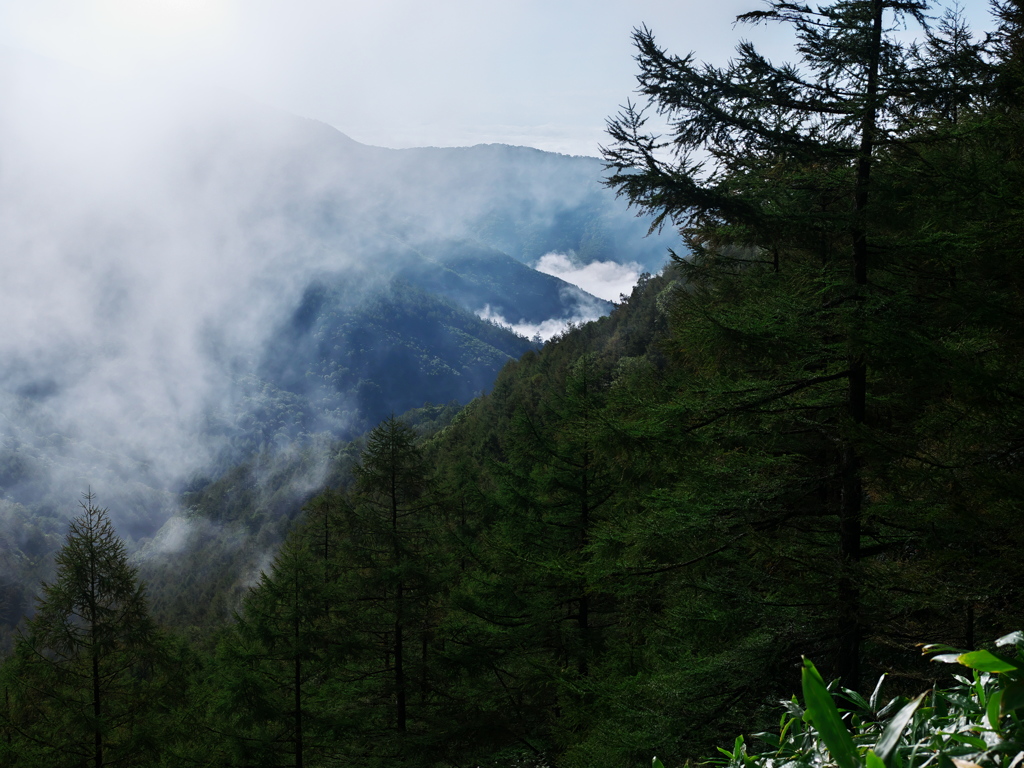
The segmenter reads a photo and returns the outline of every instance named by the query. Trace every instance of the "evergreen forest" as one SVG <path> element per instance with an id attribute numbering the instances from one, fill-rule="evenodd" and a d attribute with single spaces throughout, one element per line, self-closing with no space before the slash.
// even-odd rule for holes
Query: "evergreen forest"
<path id="1" fill-rule="evenodd" d="M 661 274 L 646 274 L 606 317 L 570 329 L 504 365 L 488 391 L 465 405 L 428 406 L 388 417 L 356 440 L 331 442 L 328 482 L 296 505 L 245 489 L 284 487 L 310 454 L 269 470 L 261 455 L 182 491 L 181 529 L 197 532 L 186 551 L 128 553 L 102 505 L 102 488 L 87 489 L 48 579 L 0 668 L 0 766 L 292 766 L 593 768 L 711 763 L 732 768 L 833 765 L 842 768 L 1014 768 L 1024 756 L 1024 561 L 1024 1 L 994 0 L 991 31 L 970 31 L 960 13 L 913 0 L 838 0 L 822 6 L 771 0 L 739 22 L 788 25 L 796 35 L 793 64 L 772 63 L 745 41 L 723 68 L 665 51 L 649 28 L 636 29 L 638 97 L 608 122 L 607 184 L 656 228 L 679 233 L 679 247 Z M 246 584 L 233 576 L 232 562 L 266 551 L 265 567 Z M 922 647 L 971 669 L 932 663 Z"/>

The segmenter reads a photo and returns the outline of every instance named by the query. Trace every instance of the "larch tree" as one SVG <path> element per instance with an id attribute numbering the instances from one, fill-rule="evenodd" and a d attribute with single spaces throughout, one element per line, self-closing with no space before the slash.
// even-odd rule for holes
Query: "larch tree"
<path id="1" fill-rule="evenodd" d="M 355 482 L 344 518 L 345 531 L 339 553 L 338 587 L 345 600 L 345 620 L 352 638 L 352 650 L 342 671 L 351 698 L 364 703 L 354 715 L 363 733 L 376 735 L 361 745 L 363 759 L 393 758 L 411 749 L 424 729 L 423 719 L 432 702 L 431 653 L 435 605 L 442 590 L 434 581 L 436 565 L 429 552 L 432 536 L 434 502 L 430 494 L 429 471 L 412 428 L 392 415 L 371 431 L 355 472 Z"/>
<path id="2" fill-rule="evenodd" d="M 649 103 L 644 109 L 629 105 L 608 124 L 612 143 L 604 150 L 612 185 L 659 225 L 678 225 L 691 252 L 678 260 L 688 285 L 675 303 L 675 353 L 687 375 L 685 397 L 666 416 L 674 434 L 698 441 L 705 434 L 709 472 L 731 465 L 735 488 L 750 487 L 731 513 L 738 522 L 729 537 L 751 530 L 746 547 L 773 531 L 780 543 L 795 532 L 805 551 L 763 547 L 764 571 L 819 572 L 817 581 L 805 584 L 804 594 L 818 600 L 832 645 L 833 672 L 850 688 L 858 687 L 864 630 L 869 625 L 862 590 L 865 556 L 891 546 L 885 523 L 870 505 L 880 494 L 878 475 L 892 459 L 880 434 L 904 428 L 892 420 L 888 410 L 908 346 L 907 325 L 927 312 L 894 247 L 899 231 L 879 175 L 894 153 L 934 139 L 924 127 L 939 109 L 921 95 L 944 74 L 943 108 L 954 113 L 976 81 L 955 76 L 978 62 L 978 50 L 963 47 L 924 59 L 898 35 L 908 22 L 927 28 L 926 3 L 909 0 L 839 0 L 819 7 L 771 0 L 764 10 L 743 14 L 740 22 L 783 22 L 795 30 L 799 64 L 775 65 L 744 41 L 727 67 L 720 68 L 665 53 L 647 28 L 636 32 L 639 90 Z M 647 129 L 649 108 L 668 121 L 670 134 L 664 139 Z"/>
<path id="3" fill-rule="evenodd" d="M 158 729 L 149 717 L 158 692 L 154 688 L 160 661 L 160 645 L 157 631 L 150 618 L 145 590 L 127 556 L 124 542 L 118 537 L 105 509 L 96 506 L 94 494 L 88 492 L 81 503 L 82 513 L 71 522 L 64 546 L 57 554 L 55 581 L 43 584 L 37 610 L 18 639 L 14 655 L 5 668 L 9 694 L 7 710 L 9 745 L 26 763 L 56 766 L 112 766 L 149 764 L 155 754 Z"/>
<path id="4" fill-rule="evenodd" d="M 338 713 L 343 704 L 334 686 L 337 663 L 345 638 L 335 638 L 341 628 L 332 621 L 338 602 L 332 581 L 324 578 L 330 563 L 314 548 L 323 541 L 302 525 L 285 541 L 271 568 L 247 594 L 233 630 L 220 644 L 214 681 L 213 721 L 228 754 L 223 758 L 228 764 L 276 766 L 289 763 L 297 768 L 335 757 L 341 737 Z"/>

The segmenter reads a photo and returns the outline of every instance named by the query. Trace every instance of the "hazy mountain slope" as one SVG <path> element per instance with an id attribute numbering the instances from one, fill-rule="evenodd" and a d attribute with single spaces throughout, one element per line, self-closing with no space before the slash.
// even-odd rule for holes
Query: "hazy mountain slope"
<path id="1" fill-rule="evenodd" d="M 184 511 L 175 515 L 140 552 L 142 575 L 150 584 L 155 609 L 164 621 L 179 625 L 216 626 L 230 618 L 248 587 L 254 584 L 306 503 L 323 487 L 348 486 L 352 480 L 352 470 L 365 446 L 364 436 L 357 436 L 350 443 L 324 439 L 317 450 L 296 448 L 255 454 L 215 479 L 197 478 L 183 490 Z M 624 378 L 643 370 L 657 371 L 666 364 L 658 348 L 666 333 L 667 319 L 657 298 L 672 291 L 672 278 L 663 276 L 647 279 L 608 316 L 573 329 L 557 340 L 504 366 L 485 397 L 477 397 L 464 409 L 440 405 L 405 413 L 402 419 L 428 437 L 431 462 L 452 465 L 454 456 L 461 456 L 459 483 L 471 485 L 486 466 L 504 460 L 517 415 L 523 409 L 535 418 L 538 399 L 563 385 L 566 371 L 580 355 L 587 354 Z M 345 326 L 333 310 L 339 303 L 336 294 L 344 289 L 322 286 L 312 291 L 295 321 L 301 337 L 320 340 L 330 337 L 320 329 Z M 373 301 L 384 313 L 381 322 L 390 327 L 401 326 L 404 317 L 392 322 L 385 318 L 393 307 L 386 296 Z M 177 577 L 182 571 L 190 574 L 184 582 Z M 466 493 L 475 500 L 479 490 Z"/>
<path id="2" fill-rule="evenodd" d="M 406 280 L 395 279 L 380 289 L 357 299 L 350 285 L 324 279 L 310 285 L 294 314 L 268 346 L 257 376 L 281 390 L 297 394 L 308 404 L 305 425 L 308 431 L 324 431 L 337 436 L 353 436 L 393 412 L 401 412 L 428 402 L 466 401 L 490 386 L 502 366 L 531 348 L 531 342 L 488 322 Z"/>
<path id="3" fill-rule="evenodd" d="M 201 469 L 223 450 L 219 441 L 194 443 L 212 414 L 236 411 L 247 395 L 245 378 L 320 274 L 338 274 L 354 285 L 376 286 L 407 268 L 471 312 L 502 301 L 508 317 L 577 317 L 579 299 L 546 277 L 533 280 L 539 292 L 508 278 L 509 257 L 481 246 L 472 271 L 445 288 L 446 276 L 428 277 L 416 247 L 448 240 L 503 242 L 520 257 L 552 244 L 583 248 L 585 229 L 569 222 L 600 214 L 594 200 L 611 200 L 592 161 L 515 148 L 479 147 L 462 150 L 398 151 L 362 146 L 329 127 L 233 97 L 162 84 L 115 81 L 29 57 L 7 55 L 0 62 L 0 243 L 5 279 L 0 285 L 0 412 L 13 419 L 3 434 L 32 434 L 41 402 L 56 435 L 77 435 L 70 445 L 87 453 L 116 455 L 147 466 L 159 488 Z M 71 487 L 96 474 L 70 449 L 47 470 L 60 470 Z M 623 231 L 636 231 L 637 221 L 621 209 Z M 505 221 L 490 234 L 483 223 Z"/>
<path id="4" fill-rule="evenodd" d="M 574 252 L 582 261 L 607 260 L 638 263 L 650 271 L 658 271 L 666 263 L 667 248 L 674 243 L 670 237 L 656 234 L 646 238 L 650 219 L 638 218 L 603 185 L 604 163 L 594 158 L 561 155 L 528 148 L 499 145 L 481 145 L 467 148 L 427 148 L 396 151 L 386 162 L 396 176 L 409 184 L 395 190 L 390 200 L 399 208 L 415 208 L 428 228 L 445 222 L 462 221 L 465 233 L 482 243 L 531 264 L 548 252 Z M 411 205 L 403 193 L 418 189 L 431 189 L 431 195 Z"/>
<path id="5" fill-rule="evenodd" d="M 486 307 L 513 322 L 539 323 L 556 316 L 571 318 L 582 313 L 592 317 L 607 313 L 611 307 L 610 303 L 592 296 L 558 278 L 537 271 L 503 253 L 473 241 L 461 240 L 448 240 L 420 243 L 416 249 L 423 257 L 405 265 L 399 272 L 399 276 L 423 289 L 445 297 L 470 311 L 479 312 Z"/>
<path id="6" fill-rule="evenodd" d="M 529 262 L 551 249 L 574 251 L 577 257 L 648 262 L 659 248 L 639 236 L 647 228 L 602 187 L 599 162 L 497 145 L 462 149 L 389 150 L 361 145 L 331 128 L 232 96 L 162 83 L 117 81 L 30 57 L 7 54 L 0 61 L 0 270 L 0 497 L 6 505 L 0 529 L 20 584 L 52 552 L 53 521 L 76 512 L 76 496 L 90 487 L 129 539 L 148 537 L 179 507 L 178 493 L 192 478 L 210 476 L 251 449 L 294 450 L 289 441 L 356 434 L 384 414 L 433 401 L 465 400 L 487 387 L 505 360 L 522 354 L 528 343 L 476 318 L 487 307 L 513 322 L 592 317 L 608 306 L 556 279 L 530 269 Z M 319 483 L 323 468 L 311 462 L 302 483 Z"/>

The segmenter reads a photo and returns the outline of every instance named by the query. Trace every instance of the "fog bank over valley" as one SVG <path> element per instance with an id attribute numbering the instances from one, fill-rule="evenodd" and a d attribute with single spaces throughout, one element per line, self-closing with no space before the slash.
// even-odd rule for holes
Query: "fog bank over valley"
<path id="1" fill-rule="evenodd" d="M 0 62 L 0 237 L 0 324 L 0 483 L 6 525 L 21 517 L 66 519 L 78 494 L 92 486 L 130 540 L 150 536 L 180 505 L 180 491 L 257 452 L 275 456 L 313 442 L 357 435 L 385 416 L 426 402 L 466 401 L 488 387 L 501 364 L 530 348 L 530 341 L 479 318 L 496 319 L 530 337 L 601 315 L 641 269 L 658 270 L 665 257 L 665 240 L 643 237 L 648 227 L 603 187 L 600 161 L 500 145 L 453 149 L 388 150 L 359 144 L 324 124 L 294 117 L 228 93 L 97 76 L 26 54 L 6 53 Z M 296 488 L 317 487 L 327 462 L 310 462 Z"/>

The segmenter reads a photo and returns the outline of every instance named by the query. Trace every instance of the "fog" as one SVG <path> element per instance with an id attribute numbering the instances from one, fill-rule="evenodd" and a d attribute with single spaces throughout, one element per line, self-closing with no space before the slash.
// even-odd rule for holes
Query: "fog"
<path id="1" fill-rule="evenodd" d="M 0 0 L 0 44 L 6 43 L 97 70 L 116 73 L 167 72 L 223 86 L 300 115 L 322 120 L 363 142 L 382 146 L 460 146 L 494 142 L 520 144 L 572 154 L 597 155 L 605 123 L 635 88 L 630 30 L 645 23 L 669 49 L 722 59 L 730 56 L 738 35 L 731 25 L 736 15 L 759 5 L 753 0 L 722 0 L 716 3 L 640 0 L 629 3 L 571 0 L 554 4 L 525 0 L 510 5 L 448 0 L 426 5 L 408 0 L 380 0 L 374 3 L 341 3 L 322 0 L 293 0 L 287 3 L 244 0 Z M 764 27 L 746 32 L 761 38 Z"/>
<path id="2" fill-rule="evenodd" d="M 575 263 L 569 254 L 549 253 L 541 257 L 534 267 L 540 272 L 554 276 L 580 288 L 588 293 L 608 301 L 617 302 L 622 295 L 628 296 L 637 282 L 642 269 L 641 265 L 635 262 L 623 263 L 612 261 L 595 261 L 588 263 Z"/>
<path id="3" fill-rule="evenodd" d="M 564 333 L 571 327 L 595 320 L 608 313 L 609 303 L 592 296 L 582 295 L 571 287 L 564 291 L 571 296 L 576 310 L 567 316 L 555 317 L 537 322 L 532 322 L 523 318 L 513 319 L 487 305 L 477 313 L 481 318 L 511 329 L 521 336 L 540 341 L 548 341 Z"/>
<path id="4" fill-rule="evenodd" d="M 585 296 L 566 287 L 563 292 L 574 297 L 575 312 L 565 316 L 551 318 L 536 322 L 506 316 L 489 305 L 478 311 L 480 317 L 513 329 L 517 333 L 526 337 L 547 341 L 563 333 L 570 327 L 594 320 L 608 313 L 610 303 L 616 303 L 623 295 L 628 296 L 637 282 L 644 267 L 638 263 L 595 260 L 588 263 L 580 261 L 574 254 L 553 252 L 542 255 L 533 266 L 539 272 L 559 278 L 572 287 L 580 289 Z"/>
<path id="5" fill-rule="evenodd" d="M 0 53 L 0 562 L 13 571 L 30 561 L 37 569 L 56 545 L 81 493 L 91 488 L 134 547 L 150 538 L 169 519 L 175 521 L 150 541 L 152 551 L 173 557 L 217 526 L 180 517 L 183 491 L 239 457 L 234 440 L 263 401 L 262 370 L 288 368 L 289 347 L 279 338 L 314 282 L 348 285 L 353 303 L 364 299 L 409 263 L 432 259 L 438 242 L 476 242 L 562 280 L 550 312 L 484 302 L 466 308 L 529 337 L 552 338 L 568 326 L 598 317 L 644 272 L 660 269 L 673 236 L 642 238 L 648 227 L 601 185 L 601 161 L 499 146 L 393 150 L 359 144 L 328 125 L 262 105 L 239 92 L 327 121 L 374 145 L 448 145 L 500 140 L 595 155 L 604 123 L 635 87 L 629 30 L 649 22 L 669 49 L 727 55 L 739 35 L 727 22 L 750 3 L 731 2 L 713 27 L 705 9 L 658 1 L 604 15 L 576 2 L 557 8 L 538 3 L 489 9 L 463 2 L 427 9 L 399 2 L 360 7 L 325 3 L 152 2 L 43 0 L 18 4 L 0 2 L 0 41 L 95 67 L 102 75 L 30 53 Z M 323 455 L 288 481 L 295 501 L 316 489 L 331 469 Z M 289 460 L 297 446 L 268 445 L 253 482 Z M 309 429 L 340 435 L 354 414 L 340 406 L 329 423 L 322 420 Z"/>
<path id="6" fill-rule="evenodd" d="M 255 160 L 292 140 L 289 122 L 221 94 L 196 94 L 100 79 L 41 60 L 8 56 L 0 64 L 0 255 L 3 277 L 0 281 L 0 394 L 5 449 L 33 453 L 59 480 L 93 486 L 116 465 L 122 482 L 132 477 L 158 488 L 203 466 L 217 447 L 195 440 L 211 409 L 229 409 L 237 396 L 234 380 L 302 289 L 309 270 L 331 266 L 358 269 L 342 248 L 311 247 L 299 223 L 280 203 L 279 168 Z M 58 435 L 59 451 L 41 441 Z"/>
<path id="7" fill-rule="evenodd" d="M 301 119 L 232 94 L 163 80 L 100 76 L 31 55 L 0 56 L 0 353 L 0 484 L 7 499 L 56 514 L 74 513 L 76 496 L 91 486 L 128 536 L 148 536 L 178 506 L 176 488 L 227 454 L 231 435 L 260 394 L 254 372 L 267 365 L 268 342 L 295 312 L 308 285 L 323 277 L 352 286 L 353 302 L 384 282 L 429 242 L 470 239 L 605 295 L 616 295 L 640 266 L 613 267 L 612 257 L 654 265 L 664 258 L 665 242 L 641 237 L 648 227 L 602 186 L 600 162 L 496 145 L 444 150 L 387 150 L 360 145 L 322 123 Z M 517 327 L 520 333 L 545 337 L 607 311 L 607 305 L 566 284 L 551 315 Z M 300 485 L 313 489 L 321 478 L 309 474 Z M 337 434 L 344 422 L 321 426 Z M 467 307 L 486 316 L 487 306 Z"/>

